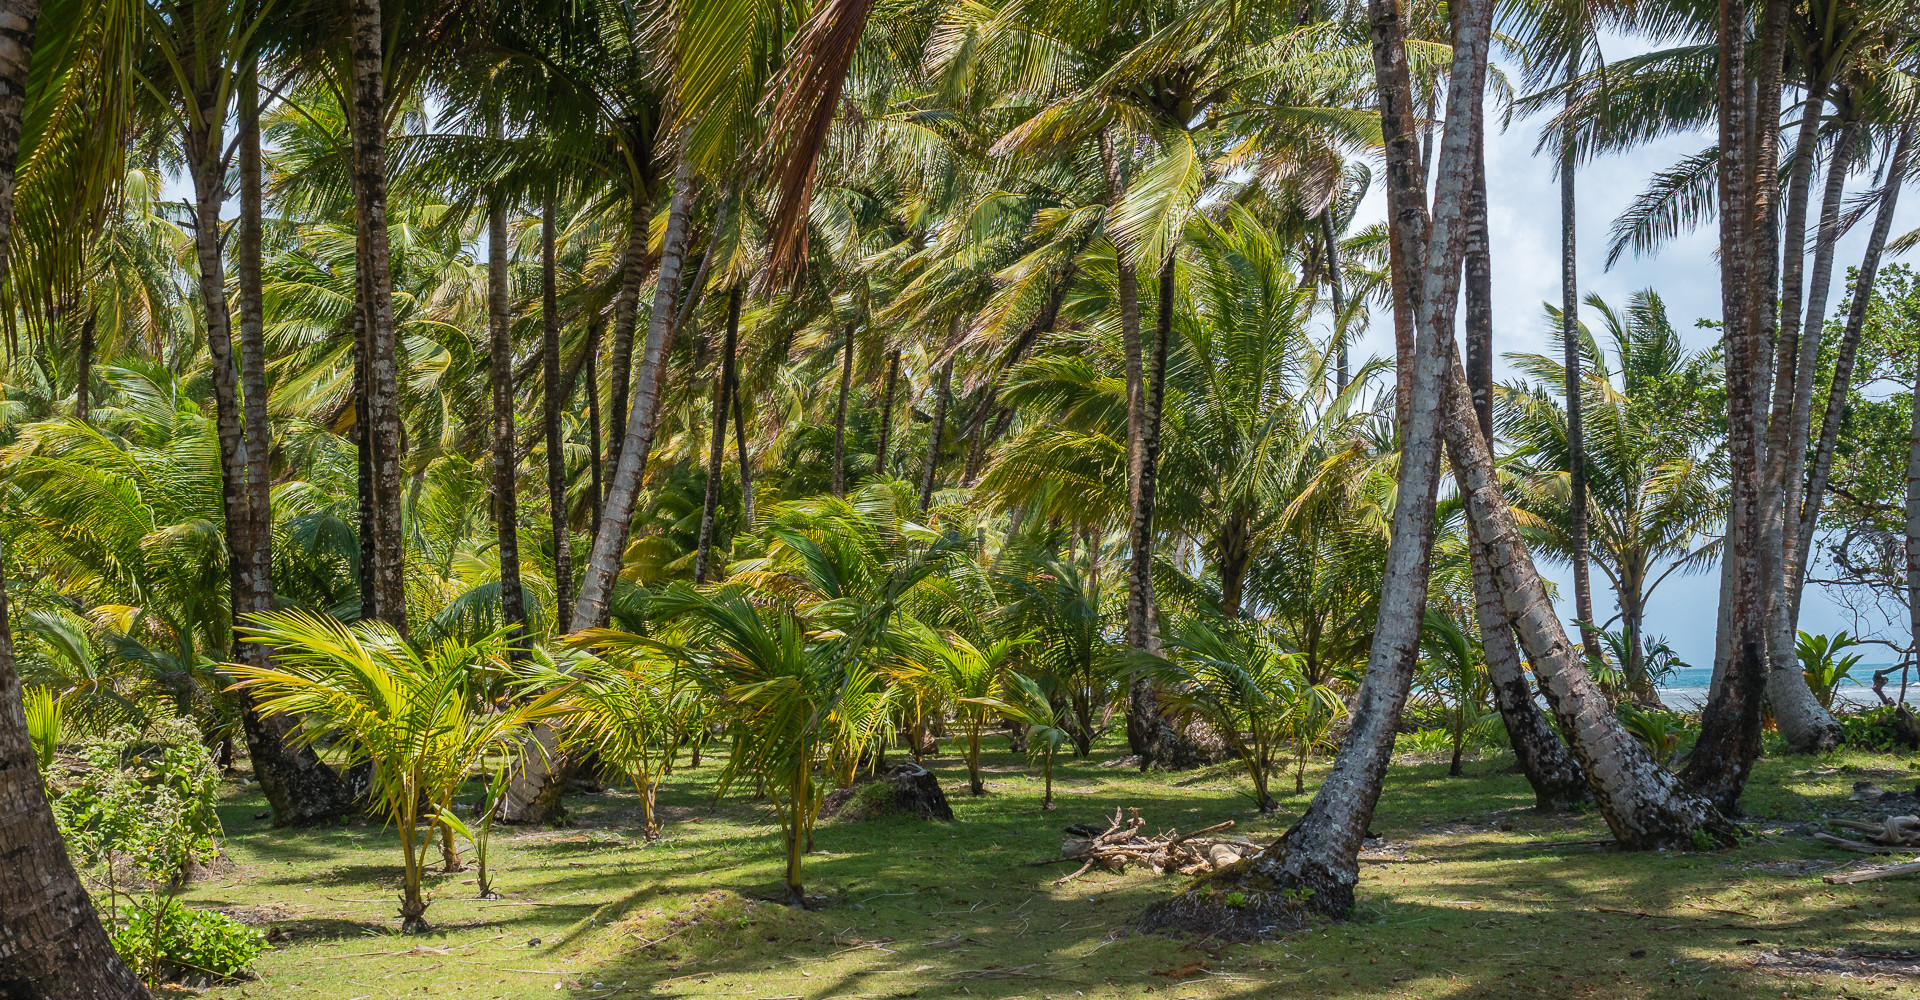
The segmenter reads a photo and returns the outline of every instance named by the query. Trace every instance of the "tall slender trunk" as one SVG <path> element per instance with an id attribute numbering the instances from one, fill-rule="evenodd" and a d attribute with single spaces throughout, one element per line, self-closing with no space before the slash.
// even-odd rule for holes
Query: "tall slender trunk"
<path id="1" fill-rule="evenodd" d="M 1589 569 L 1588 502 L 1583 435 L 1583 346 L 1580 334 L 1577 258 L 1576 196 L 1577 150 L 1571 129 L 1562 138 L 1559 160 L 1561 227 L 1561 303 L 1569 472 L 1569 542 L 1575 602 L 1583 650 L 1588 659 L 1599 660 L 1602 654 L 1595 629 Z M 1578 44 L 1568 56 L 1566 72 L 1569 106 L 1576 100 L 1571 87 L 1581 74 Z"/>
<path id="2" fill-rule="evenodd" d="M 363 277 L 356 281 L 356 299 L 353 323 L 353 394 L 356 420 L 352 430 L 356 464 L 356 534 L 358 545 L 357 588 L 360 601 L 359 616 L 362 620 L 377 619 L 377 594 L 374 581 L 375 553 L 372 439 L 367 426 L 366 303 L 365 283 Z"/>
<path id="3" fill-rule="evenodd" d="M 1765 107 L 1751 106 L 1750 77 L 1745 61 L 1747 12 L 1744 0 L 1719 0 L 1717 19 L 1720 156 L 1718 184 L 1722 290 L 1726 351 L 1730 504 L 1723 558 L 1730 561 L 1721 617 L 1728 662 L 1702 714 L 1702 732 L 1681 774 L 1684 783 L 1707 794 L 1717 806 L 1731 811 L 1759 749 L 1761 704 L 1767 668 L 1763 578 L 1758 550 L 1762 547 L 1764 492 L 1759 471 L 1763 460 L 1767 349 L 1759 300 L 1772 298 L 1756 292 L 1771 275 L 1755 253 L 1756 231 L 1773 210 L 1762 191 L 1771 160 L 1756 147 L 1767 130 L 1748 121 L 1765 117 Z M 1770 43 L 1762 46 L 1762 65 L 1780 51 Z M 1771 33 L 1784 27 L 1775 17 L 1766 30 Z"/>
<path id="4" fill-rule="evenodd" d="M 625 436 L 608 488 L 601 516 L 567 631 L 605 626 L 655 429 L 653 418 L 686 250 L 688 224 L 693 202 L 694 182 L 690 163 L 683 157 L 676 171 L 652 312 L 636 390 L 626 417 Z M 541 823 L 558 815 L 568 761 L 561 750 L 559 736 L 552 728 L 539 724 L 530 735 L 524 750 L 524 764 L 502 796 L 496 816 L 509 823 Z"/>
<path id="5" fill-rule="evenodd" d="M 1840 725 L 1812 694 L 1796 655 L 1798 569 L 1795 563 L 1813 377 L 1821 340 L 1819 327 L 1802 325 L 1807 208 L 1827 89 L 1825 74 L 1811 70 L 1788 187 L 1780 291 L 1780 318 L 1765 477 L 1770 499 L 1766 511 L 1770 539 L 1763 549 L 1769 610 L 1769 662 L 1765 691 L 1779 729 L 1793 751 L 1822 753 L 1839 745 Z"/>
<path id="6" fill-rule="evenodd" d="M 598 378 L 598 358 L 604 323 L 600 316 L 596 312 L 587 318 L 587 339 L 584 367 L 589 429 L 590 517 L 592 523 L 597 524 L 603 508 L 602 490 L 603 486 L 602 450 L 603 441 Z"/>
<path id="7" fill-rule="evenodd" d="M 373 578 L 378 615 L 404 635 L 408 628 L 405 600 L 404 539 L 402 524 L 402 417 L 399 409 L 398 368 L 388 235 L 385 142 L 386 95 L 383 74 L 383 25 L 380 0 L 350 0 L 351 25 L 353 181 L 360 241 L 359 267 L 365 272 L 367 285 L 367 430 L 371 441 L 374 544 Z"/>
<path id="8" fill-rule="evenodd" d="M 1633 848 L 1691 847 L 1699 831 L 1728 842 L 1733 832 L 1705 798 L 1687 792 L 1618 721 L 1609 702 L 1582 663 L 1563 626 L 1517 530 L 1474 414 L 1464 372 L 1455 360 L 1444 434 L 1464 499 L 1476 561 L 1489 568 L 1508 618 L 1513 624 L 1575 758 L 1586 776 L 1594 802 L 1618 842 Z"/>
<path id="9" fill-rule="evenodd" d="M 559 313 L 557 299 L 556 229 L 554 195 L 550 192 L 543 198 L 541 221 L 542 350 L 543 377 L 543 424 L 556 605 L 556 624 L 572 622 L 572 565 L 566 483 L 565 444 L 562 433 L 562 410 L 567 402 L 561 382 Z"/>
<path id="10" fill-rule="evenodd" d="M 525 637 L 526 621 L 517 534 L 517 461 L 515 451 L 515 402 L 511 330 L 507 214 L 504 202 L 497 194 L 491 196 L 488 211 L 489 257 L 488 265 L 489 359 L 492 418 L 491 434 L 493 509 L 499 555 L 502 624 L 512 628 L 515 642 Z"/>
<path id="11" fill-rule="evenodd" d="M 1831 470 L 1839 429 L 1850 393 L 1852 376 L 1877 273 L 1907 170 L 1912 146 L 1912 128 L 1902 126 L 1889 162 L 1873 226 L 1854 282 L 1847 320 L 1836 353 L 1832 380 L 1809 473 L 1806 495 L 1801 508 L 1794 567 L 1798 571 L 1789 595 L 1797 603 L 1805 585 L 1812 545 Z"/>
<path id="12" fill-rule="evenodd" d="M 1915 356 L 1915 375 L 1913 383 L 1908 460 L 1905 472 L 1905 569 L 1911 648 L 1920 650 L 1920 351 Z"/>
<path id="13" fill-rule="evenodd" d="M 623 253 L 621 283 L 613 302 L 613 334 L 610 349 L 610 412 L 615 420 L 629 411 L 629 394 L 634 335 L 637 323 L 637 307 L 648 264 L 648 216 L 646 199 L 636 192 L 632 200 L 627 245 Z M 609 433 L 607 466 L 618 468 L 624 440 L 620 433 Z M 601 519 L 596 517 L 596 528 Z"/>
<path id="14" fill-rule="evenodd" d="M 234 614 L 270 612 L 274 607 L 270 450 L 269 391 L 266 379 L 262 266 L 263 182 L 256 61 L 246 67 L 238 83 L 238 170 L 240 205 L 235 244 L 239 352 L 238 371 L 242 396 L 247 547 L 250 568 L 247 593 L 233 595 Z M 309 746 L 297 740 L 297 722 L 284 714 L 261 719 L 250 694 L 241 693 L 242 726 L 256 778 L 271 808 L 275 825 L 306 825 L 333 819 L 354 810 L 352 790 Z M 271 653 L 263 643 L 244 643 L 235 651 L 249 665 L 267 666 Z"/>
<path id="15" fill-rule="evenodd" d="M 900 350 L 896 349 L 888 353 L 888 364 L 882 403 L 880 408 L 878 436 L 876 447 L 875 474 L 882 477 L 887 475 L 887 457 L 894 411 L 895 392 L 901 357 Z"/>
<path id="16" fill-rule="evenodd" d="M 1491 250 L 1486 179 L 1484 132 L 1482 127 L 1473 137 L 1473 177 L 1466 208 L 1466 233 L 1464 274 L 1465 294 L 1465 350 L 1467 378 L 1481 429 L 1491 451 L 1495 441 L 1492 418 L 1493 351 L 1492 340 Z"/>
<path id="17" fill-rule="evenodd" d="M 90 390 L 96 341 L 97 305 L 90 305 L 88 314 L 81 328 L 76 375 L 75 416 L 80 423 L 88 423 L 90 418 Z"/>
<path id="18" fill-rule="evenodd" d="M 1329 773 L 1304 816 L 1275 843 L 1247 859 L 1202 878 L 1181 894 L 1149 909 L 1142 922 L 1148 929 L 1179 928 L 1230 938 L 1257 936 L 1302 925 L 1318 915 L 1343 917 L 1352 911 L 1359 874 L 1357 855 L 1376 805 L 1414 670 L 1431 563 L 1434 512 L 1442 453 L 1441 429 L 1464 244 L 1461 214 L 1471 175 L 1469 133 L 1482 108 L 1492 9 L 1491 0 L 1462 0 L 1454 9 L 1454 42 L 1445 134 L 1430 229 L 1421 177 L 1412 162 L 1416 141 L 1407 127 L 1412 95 L 1400 9 L 1394 0 L 1373 0 L 1369 9 L 1383 130 L 1386 139 L 1390 238 L 1411 250 L 1401 261 L 1419 265 L 1418 271 L 1395 270 L 1396 304 L 1419 303 L 1418 331 L 1401 446 L 1398 487 L 1377 620 L 1366 672 L 1353 702 L 1349 733 Z"/>
<path id="19" fill-rule="evenodd" d="M 931 421 L 919 492 L 918 510 L 924 513 L 930 506 L 936 483 L 940 450 L 950 403 L 951 392 L 952 362 L 950 358 L 941 365 L 935 391 L 934 410 Z M 956 329 L 958 324 L 957 318 L 954 323 Z"/>
<path id="20" fill-rule="evenodd" d="M 1154 340 L 1146 362 L 1143 417 L 1129 452 L 1138 452 L 1138 474 L 1133 484 L 1130 509 L 1127 638 L 1130 647 L 1158 653 L 1152 573 L 1154 549 L 1153 515 L 1156 491 L 1161 414 L 1164 403 L 1166 359 L 1174 309 L 1176 254 L 1171 251 L 1159 267 Z M 1127 726 L 1130 747 L 1138 744 L 1142 770 L 1151 765 L 1171 747 L 1162 746 L 1173 733 L 1162 717 L 1157 691 L 1151 679 L 1141 675 L 1130 684 Z"/>
<path id="21" fill-rule="evenodd" d="M 738 364 L 737 360 L 729 389 L 742 495 L 742 524 L 750 528 L 754 525 L 757 519 L 754 499 L 751 464 L 747 447 L 739 383 Z"/>
<path id="22" fill-rule="evenodd" d="M 146 998 L 146 990 L 115 952 L 71 863 L 48 804 L 25 719 L 20 681 L 14 662 L 4 586 L 4 563 L 0 563 L 0 860 L 7 874 L 0 882 L 0 994 L 25 1000 Z M 0 280 L 6 277 L 16 189 L 15 171 L 30 64 L 40 6 L 37 0 L 0 0 Z"/>
<path id="23" fill-rule="evenodd" d="M 854 336 L 856 323 L 850 321 L 845 330 L 845 341 L 842 352 L 842 364 L 838 385 L 833 442 L 833 458 L 831 491 L 835 497 L 844 497 L 846 490 L 845 461 L 845 443 L 847 409 L 853 370 L 855 345 Z"/>
<path id="24" fill-rule="evenodd" d="M 570 631 L 603 626 L 607 622 L 608 604 L 621 564 L 656 426 L 652 419 L 663 376 L 667 339 L 673 321 L 687 246 L 687 237 L 695 187 L 691 164 L 683 157 L 677 167 L 649 328 L 636 389 L 627 418 L 619 459 L 610 478 L 607 497 L 573 610 Z"/>
<path id="25" fill-rule="evenodd" d="M 1331 296 L 1333 315 L 1332 323 L 1336 361 L 1336 392 L 1345 392 L 1350 382 L 1349 347 L 1344 323 L 1345 301 L 1337 235 L 1333 223 L 1334 204 L 1331 200 L 1319 218 L 1325 247 L 1327 275 Z"/>
<path id="26" fill-rule="evenodd" d="M 741 289 L 737 282 L 729 290 L 727 307 L 728 313 L 721 355 L 721 373 L 714 389 L 706 487 L 696 553 L 695 583 L 708 582 L 711 566 L 711 553 L 720 493 L 725 453 L 728 407 L 735 379 L 735 357 L 737 350 L 737 334 L 741 303 Z"/>

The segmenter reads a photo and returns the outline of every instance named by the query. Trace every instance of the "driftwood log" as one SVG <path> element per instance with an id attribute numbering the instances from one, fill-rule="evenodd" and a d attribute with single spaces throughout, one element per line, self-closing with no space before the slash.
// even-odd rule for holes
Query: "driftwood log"
<path id="1" fill-rule="evenodd" d="M 1130 818 L 1123 817 L 1123 810 L 1117 808 L 1105 831 L 1083 826 L 1069 827 L 1058 857 L 1025 863 L 1031 867 L 1076 861 L 1081 867 L 1053 884 L 1066 883 L 1096 868 L 1119 873 L 1130 865 L 1148 868 L 1157 874 L 1197 875 L 1227 865 L 1260 848 L 1250 840 L 1206 836 L 1235 826 L 1231 820 L 1184 834 L 1172 829 L 1148 836 L 1138 809 L 1130 809 Z"/>

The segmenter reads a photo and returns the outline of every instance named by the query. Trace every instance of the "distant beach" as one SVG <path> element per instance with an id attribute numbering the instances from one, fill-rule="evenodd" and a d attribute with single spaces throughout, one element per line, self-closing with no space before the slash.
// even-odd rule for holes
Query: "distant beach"
<path id="1" fill-rule="evenodd" d="M 1707 698 L 1712 674 L 1711 666 L 1682 668 L 1669 675 L 1659 689 L 1662 700 L 1669 708 L 1689 711 L 1699 709 Z M 1874 671 L 1886 668 L 1887 664 L 1859 664 L 1835 692 L 1836 708 L 1840 702 L 1853 707 L 1868 707 L 1882 704 L 1870 686 Z M 1910 705 L 1920 705 L 1920 675 L 1911 675 L 1905 701 Z M 1898 699 L 1900 680 L 1898 673 L 1889 676 L 1885 689 L 1888 699 Z"/>

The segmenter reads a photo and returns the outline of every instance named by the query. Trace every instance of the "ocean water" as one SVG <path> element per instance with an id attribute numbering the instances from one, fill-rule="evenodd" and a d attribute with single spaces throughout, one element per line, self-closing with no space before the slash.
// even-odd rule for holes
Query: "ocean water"
<path id="1" fill-rule="evenodd" d="M 1695 666 L 1678 670 L 1668 676 L 1659 689 L 1663 702 L 1673 709 L 1698 710 L 1707 699 L 1712 673 L 1711 666 Z M 1841 703 L 1858 708 L 1882 704 L 1870 687 L 1873 672 L 1891 664 L 1863 664 L 1856 666 L 1835 693 L 1836 709 Z M 1920 706 L 1920 674 L 1910 674 L 1906 697 L 1906 704 Z M 1896 673 L 1889 676 L 1885 688 L 1888 698 L 1898 700 L 1900 696 L 1900 675 Z"/>

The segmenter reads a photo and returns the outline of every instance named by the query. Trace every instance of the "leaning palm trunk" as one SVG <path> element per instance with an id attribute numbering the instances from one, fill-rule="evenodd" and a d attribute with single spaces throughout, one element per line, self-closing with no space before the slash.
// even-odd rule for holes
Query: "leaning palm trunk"
<path id="1" fill-rule="evenodd" d="M 1373 642 L 1365 675 L 1353 701 L 1348 737 L 1305 815 L 1275 843 L 1250 857 L 1206 876 L 1178 895 L 1149 909 L 1142 921 L 1146 929 L 1178 928 L 1230 938 L 1252 937 L 1295 927 L 1318 916 L 1344 917 L 1352 910 L 1358 877 L 1358 853 L 1378 799 L 1414 671 L 1430 572 L 1434 514 L 1442 453 L 1441 427 L 1464 245 L 1462 210 L 1471 179 L 1470 130 L 1481 111 L 1492 13 L 1491 0 L 1465 0 L 1456 6 L 1453 55 L 1446 119 L 1430 232 L 1414 139 L 1408 127 L 1412 93 L 1398 4 L 1377 0 L 1369 8 L 1387 159 L 1390 239 L 1405 248 L 1401 260 L 1419 264 L 1419 271 L 1396 271 L 1393 280 L 1406 286 L 1396 301 L 1419 303 L 1417 349 L 1410 368 L 1412 388 L 1402 429 L 1398 489 Z"/>
<path id="2" fill-rule="evenodd" d="M 366 290 L 366 429 L 371 445 L 371 487 L 374 567 L 372 573 L 375 611 L 404 636 L 408 628 L 405 600 L 404 541 L 402 526 L 401 420 L 386 201 L 384 44 L 381 0 L 351 0 L 351 29 L 353 178 L 359 245 L 358 263 Z"/>
<path id="3" fill-rule="evenodd" d="M 1791 582 L 1788 595 L 1797 605 L 1805 585 L 1813 537 L 1829 479 L 1840 427 L 1850 393 L 1851 379 L 1877 272 L 1890 232 L 1900 189 L 1904 183 L 1911 151 L 1912 129 L 1903 124 L 1887 168 L 1885 182 L 1880 194 L 1876 217 L 1855 279 L 1847 321 L 1834 357 L 1834 370 L 1819 435 L 1807 477 L 1806 494 L 1801 507 L 1794 564 L 1795 577 Z M 1816 295 L 1823 286 L 1816 270 Z"/>
<path id="4" fill-rule="evenodd" d="M 736 283 L 729 291 L 727 320 L 721 355 L 721 375 L 715 387 L 710 427 L 707 478 L 698 538 L 694 576 L 696 584 L 707 582 L 711 572 L 712 550 L 725 454 L 728 406 L 735 379 L 735 355 L 737 351 L 737 335 L 741 304 L 741 290 Z"/>
<path id="5" fill-rule="evenodd" d="M 687 238 L 695 185 L 690 162 L 683 156 L 676 172 L 648 333 L 635 393 L 629 410 L 618 460 L 608 484 L 608 493 L 568 627 L 571 632 L 606 625 L 614 583 L 618 576 L 655 429 L 653 417 L 662 379 L 668 335 L 673 323 L 687 247 Z"/>
<path id="6" fill-rule="evenodd" d="M 610 481 L 603 510 L 569 624 L 571 632 L 606 625 L 612 592 L 620 569 L 654 431 L 653 416 L 685 253 L 694 186 L 690 164 L 683 158 L 677 170 L 646 344 L 637 389 L 627 416 L 624 442 Z M 496 811 L 497 819 L 512 823 L 541 823 L 557 815 L 567 762 L 560 749 L 559 736 L 550 726 L 535 725 L 522 752 L 524 764 L 511 782 Z"/>
<path id="7" fill-rule="evenodd" d="M 1478 429 L 1464 375 L 1456 363 L 1443 432 L 1464 498 L 1476 562 L 1487 566 L 1510 619 L 1592 792 L 1594 801 L 1619 843 L 1635 848 L 1690 847 L 1699 831 L 1726 840 L 1732 830 L 1705 799 L 1686 792 L 1615 718 L 1611 705 L 1583 665 L 1579 650 L 1570 642 L 1516 528 L 1511 511 L 1500 488 L 1489 449 Z"/>
<path id="8" fill-rule="evenodd" d="M 491 450 L 494 516 L 499 557 L 501 616 L 516 642 L 524 637 L 526 622 L 517 535 L 517 464 L 515 456 L 515 408 L 507 252 L 507 222 L 505 205 L 496 194 L 488 207 L 489 259 L 488 263 L 489 363 L 492 416 Z"/>
<path id="9" fill-rule="evenodd" d="M 46 798 L 25 716 L 20 679 L 14 664 L 4 585 L 4 567 L 0 565 L 0 855 L 9 859 L 9 869 L 0 881 L 0 956 L 4 956 L 2 991 L 21 1000 L 146 998 L 148 993 L 115 952 L 70 861 Z M 16 186 L 16 167 L 24 101 L 40 5 L 36 0 L 0 0 L 0 279 L 5 279 Z"/>
<path id="10" fill-rule="evenodd" d="M 1839 745 L 1840 725 L 1810 691 L 1795 652 L 1798 603 L 1791 582 L 1799 578 L 1793 555 L 1796 551 L 1812 385 L 1820 342 L 1819 326 L 1801 324 L 1807 207 L 1827 84 L 1824 74 L 1816 72 L 1810 79 L 1788 187 L 1780 295 L 1781 326 L 1775 362 L 1774 415 L 1769 427 L 1766 474 L 1770 501 L 1766 510 L 1769 541 L 1763 545 L 1768 593 L 1769 664 L 1765 690 L 1779 728 L 1792 751 L 1825 752 Z M 1838 213 L 1839 185 L 1829 183 L 1821 235 L 1830 270 L 1830 238 L 1836 235 L 1825 216 Z M 1837 146 L 1829 181 L 1845 178 L 1844 150 Z"/>
<path id="11" fill-rule="evenodd" d="M 620 285 L 613 302 L 613 330 L 610 348 L 610 411 L 615 417 L 628 412 L 634 335 L 637 323 L 637 307 L 648 265 L 648 225 L 647 200 L 637 191 L 632 198 L 627 245 L 622 256 Z M 623 442 L 622 434 L 610 434 L 606 464 L 618 467 Z"/>
<path id="12" fill-rule="evenodd" d="M 572 566 L 566 484 L 565 444 L 562 435 L 562 409 L 566 402 L 561 376 L 559 315 L 557 298 L 554 197 L 550 191 L 542 201 L 541 238 L 543 426 L 556 603 L 556 622 L 569 622 L 572 617 Z"/>
<path id="13" fill-rule="evenodd" d="M 1920 353 L 1917 353 L 1910 422 L 1909 453 L 1905 475 L 1905 571 L 1909 612 L 1910 635 L 1917 641 L 1911 648 L 1920 649 Z"/>

